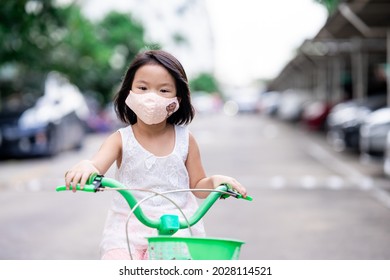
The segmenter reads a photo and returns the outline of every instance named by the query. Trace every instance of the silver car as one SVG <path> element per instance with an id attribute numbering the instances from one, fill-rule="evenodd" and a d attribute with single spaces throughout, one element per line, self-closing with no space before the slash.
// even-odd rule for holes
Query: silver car
<path id="1" fill-rule="evenodd" d="M 384 172 L 389 178 L 390 176 L 390 130 L 387 134 L 386 143 L 385 151 L 384 162 Z"/>
<path id="2" fill-rule="evenodd" d="M 361 154 L 365 156 L 383 158 L 386 148 L 386 141 L 388 133 L 390 130 L 390 107 L 387 107 L 374 111 L 367 116 L 361 126 L 360 131 L 360 148 Z"/>
<path id="3" fill-rule="evenodd" d="M 66 150 L 74 149 L 78 149 L 82 147 L 86 134 L 86 121 L 89 114 L 89 110 L 84 97 L 77 87 L 69 83 L 67 79 L 56 73 L 52 73 L 46 81 L 44 94 L 36 101 L 34 105 L 11 114 L 8 112 L 0 112 L 0 158 L 19 158 L 45 156 L 53 156 Z"/>

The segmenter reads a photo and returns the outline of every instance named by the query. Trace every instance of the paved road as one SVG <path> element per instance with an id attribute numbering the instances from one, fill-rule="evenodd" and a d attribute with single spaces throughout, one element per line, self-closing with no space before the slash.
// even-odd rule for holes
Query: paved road
<path id="1" fill-rule="evenodd" d="M 217 115 L 213 116 L 199 116 L 190 127 L 200 145 L 203 161 L 208 174 L 223 174 L 234 176 L 244 184 L 255 200 L 251 202 L 230 199 L 218 202 L 205 219 L 208 235 L 241 239 L 246 241 L 241 254 L 241 259 L 390 259 L 390 218 L 389 179 L 384 178 L 379 165 L 361 163 L 354 154 L 333 152 L 320 134 L 306 132 L 298 126 L 283 123 L 255 115 L 245 115 L 234 118 Z M 95 259 L 99 257 L 98 246 L 110 197 L 107 193 L 90 194 L 82 193 L 57 193 L 52 190 L 56 185 L 61 184 L 64 171 L 78 160 L 90 157 L 97 149 L 106 135 L 90 135 L 85 148 L 78 152 L 68 152 L 52 159 L 40 159 L 20 161 L 13 160 L 0 162 L 0 229 L 0 259 Z"/>

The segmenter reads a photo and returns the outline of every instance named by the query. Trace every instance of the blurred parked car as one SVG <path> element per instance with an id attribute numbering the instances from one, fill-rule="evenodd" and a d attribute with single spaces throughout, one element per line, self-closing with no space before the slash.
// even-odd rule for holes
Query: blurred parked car
<path id="1" fill-rule="evenodd" d="M 220 97 L 216 94 L 214 94 L 203 92 L 199 92 L 199 91 L 191 94 L 192 103 L 197 113 L 202 114 L 211 114 L 219 112 L 221 110 L 223 102 Z"/>
<path id="2" fill-rule="evenodd" d="M 270 116 L 276 116 L 281 97 L 280 93 L 275 91 L 271 91 L 269 92 L 265 92 L 261 94 L 259 102 L 259 112 L 262 114 Z"/>
<path id="3" fill-rule="evenodd" d="M 249 95 L 240 95 L 233 97 L 230 101 L 230 102 L 234 102 L 237 105 L 238 113 L 247 113 L 249 114 L 258 112 L 258 100 L 257 96 L 247 94 Z"/>
<path id="4" fill-rule="evenodd" d="M 24 110 L 11 114 L 5 110 L 1 115 L 0 125 L 0 133 L 1 137 L 0 146 L 0 156 L 4 158 L 15 157 L 46 156 L 51 156 L 68 149 L 80 148 L 83 144 L 86 128 L 86 121 L 89 111 L 83 96 L 76 87 L 58 74 L 51 74 L 46 81 L 44 95 L 38 99 L 35 105 Z"/>
<path id="5" fill-rule="evenodd" d="M 278 108 L 277 113 L 278 117 L 282 120 L 292 122 L 296 122 L 300 120 L 302 116 L 304 105 L 311 99 L 307 93 L 293 90 L 288 90 L 283 92 Z"/>
<path id="6" fill-rule="evenodd" d="M 224 90 L 224 95 L 226 98 L 223 108 L 224 112 L 229 115 L 243 114 L 248 113 L 258 113 L 259 95 L 259 90 L 257 87 L 249 86 L 239 86 L 237 87 L 233 87 Z"/>
<path id="7" fill-rule="evenodd" d="M 364 121 L 360 129 L 360 149 L 363 156 L 376 157 L 383 158 L 385 152 L 386 144 L 386 139 L 387 135 L 390 130 L 390 107 L 379 109 L 369 114 Z"/>
<path id="8" fill-rule="evenodd" d="M 386 143 L 385 150 L 384 155 L 385 153 L 384 160 L 384 172 L 389 178 L 390 176 L 390 132 L 388 132 L 386 139 Z"/>
<path id="9" fill-rule="evenodd" d="M 325 130 L 326 119 L 332 107 L 331 103 L 330 103 L 326 101 L 317 100 L 313 101 L 310 101 L 304 105 L 302 116 L 301 120 L 303 125 L 310 130 L 321 131 Z"/>
<path id="10" fill-rule="evenodd" d="M 382 107 L 386 106 L 387 99 L 386 95 L 370 96 L 363 100 L 355 100 L 343 102 L 338 104 L 332 108 L 328 116 L 326 124 L 327 128 L 327 139 L 334 149 L 338 151 L 342 151 L 348 149 L 354 151 L 359 151 L 360 145 L 360 129 L 361 125 L 367 116 L 372 112 Z"/>
<path id="11" fill-rule="evenodd" d="M 86 121 L 87 127 L 87 133 L 105 133 L 110 132 L 119 128 L 118 123 L 119 119 L 116 116 L 113 104 L 111 102 L 104 107 L 102 107 L 98 100 L 91 96 L 85 97 L 87 105 L 89 109 L 89 113 Z"/>

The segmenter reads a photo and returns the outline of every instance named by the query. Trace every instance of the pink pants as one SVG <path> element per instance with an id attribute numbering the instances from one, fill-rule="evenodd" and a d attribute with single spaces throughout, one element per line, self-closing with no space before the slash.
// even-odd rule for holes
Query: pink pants
<path id="1" fill-rule="evenodd" d="M 101 259 L 104 260 L 131 260 L 129 253 L 127 249 L 117 248 L 119 249 L 116 249 L 110 250 L 103 255 Z M 141 249 L 132 249 L 131 253 L 133 258 L 133 260 L 147 260 L 149 256 L 148 257 L 148 253 L 147 249 L 143 248 Z"/>

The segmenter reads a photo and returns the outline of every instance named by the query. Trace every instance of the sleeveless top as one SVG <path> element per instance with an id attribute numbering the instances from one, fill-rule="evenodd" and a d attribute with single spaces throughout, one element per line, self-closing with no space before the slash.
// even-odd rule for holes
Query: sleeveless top
<path id="1" fill-rule="evenodd" d="M 173 151 L 167 156 L 156 156 L 144 148 L 137 140 L 130 125 L 124 128 L 119 129 L 122 140 L 122 160 L 120 168 L 116 168 L 115 179 L 128 188 L 150 190 L 158 192 L 181 189 L 189 189 L 189 176 L 185 164 L 188 155 L 189 137 L 189 132 L 186 126 L 174 126 L 175 130 L 175 143 Z M 113 192 L 113 200 L 108 213 L 102 239 L 100 246 L 102 255 L 108 251 L 114 249 L 127 249 L 126 230 L 126 224 L 130 211 L 130 207 L 122 196 L 117 192 Z M 177 208 L 178 205 L 188 219 L 199 208 L 196 199 L 192 192 L 188 191 L 168 194 L 167 196 L 175 202 L 176 206 L 166 198 L 157 195 L 147 200 L 140 204 L 142 210 L 150 219 L 158 219 L 163 214 L 177 214 L 182 221 L 184 217 Z M 147 248 L 147 240 L 145 237 L 157 235 L 157 230 L 146 227 L 131 214 L 128 224 L 129 245 L 134 249 L 143 249 Z M 205 236 L 204 226 L 202 220 L 190 228 L 194 236 Z M 139 201 L 144 198 L 151 196 L 152 192 L 143 192 L 134 190 L 133 194 Z M 190 236 L 190 231 L 187 229 L 181 229 L 173 236 Z"/>

